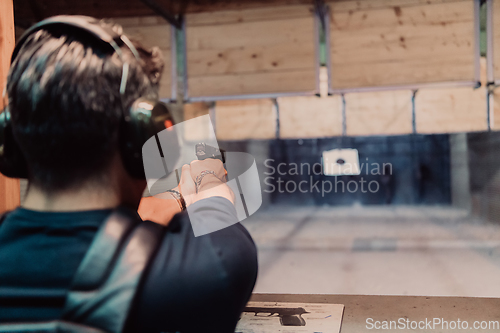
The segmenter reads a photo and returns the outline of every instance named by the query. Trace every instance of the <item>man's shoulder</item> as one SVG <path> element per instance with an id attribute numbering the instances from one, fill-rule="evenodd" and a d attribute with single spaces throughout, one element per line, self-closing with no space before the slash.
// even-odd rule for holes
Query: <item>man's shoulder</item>
<path id="1" fill-rule="evenodd" d="M 152 269 L 152 278 L 160 280 L 168 279 L 186 282 L 191 279 L 202 280 L 217 276 L 224 276 L 229 280 L 241 278 L 242 273 L 253 275 L 257 269 L 257 250 L 251 235 L 241 223 L 236 223 L 218 231 L 196 237 L 191 224 L 190 215 L 185 211 L 174 216 L 167 227 L 163 240 L 155 259 L 156 263 Z M 205 272 L 204 277 L 197 275 L 200 271 Z M 210 206 L 211 202 L 206 201 L 205 205 Z M 215 218 L 212 214 L 209 218 Z"/>
<path id="2" fill-rule="evenodd" d="M 203 267 L 207 269 L 231 270 L 241 264 L 256 262 L 256 248 L 252 238 L 244 226 L 232 221 L 237 214 L 228 208 L 234 208 L 229 200 L 219 197 L 214 197 L 195 202 L 195 213 L 189 210 L 181 212 L 173 216 L 166 229 L 161 246 L 154 260 L 164 263 L 168 261 L 170 265 L 158 265 L 164 272 L 154 269 L 154 274 L 162 275 L 178 263 L 188 257 L 196 259 L 187 261 L 182 263 L 184 269 L 196 271 Z M 232 223 L 225 228 L 199 236 L 193 231 L 193 214 L 197 214 L 197 219 L 203 219 L 207 223 L 217 222 L 216 220 L 230 219 Z M 172 276 L 179 276 L 171 271 Z"/>
<path id="3" fill-rule="evenodd" d="M 183 246 L 207 247 L 217 247 L 221 246 L 228 249 L 234 246 L 238 248 L 247 248 L 255 249 L 255 245 L 252 238 L 244 226 L 237 221 L 236 211 L 232 203 L 227 199 L 220 197 L 212 197 L 196 202 L 186 211 L 176 214 L 168 224 L 166 236 L 164 241 L 169 241 L 169 237 L 175 238 L 176 236 L 183 239 Z M 215 231 L 201 235 L 197 235 L 192 224 L 197 220 L 203 220 L 204 223 L 222 223 L 225 227 Z"/>
<path id="4" fill-rule="evenodd" d="M 11 212 L 9 211 L 5 212 L 0 215 L 0 227 L 5 219 L 6 219 L 7 215 Z"/>

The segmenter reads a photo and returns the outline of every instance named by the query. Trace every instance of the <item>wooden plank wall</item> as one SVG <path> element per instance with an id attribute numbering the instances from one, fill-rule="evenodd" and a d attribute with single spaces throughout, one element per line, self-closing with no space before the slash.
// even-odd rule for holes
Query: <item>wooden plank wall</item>
<path id="1" fill-rule="evenodd" d="M 291 6 L 212 12 L 186 15 L 186 41 L 188 88 L 190 97 L 236 95 L 293 92 L 311 92 L 316 90 L 316 78 L 315 33 L 313 7 L 306 5 Z"/>
<path id="2" fill-rule="evenodd" d="M 209 129 L 201 124 L 196 122 L 186 122 L 182 128 L 184 129 L 184 139 L 188 141 L 196 141 L 201 142 L 207 140 L 210 136 Z M 209 109 L 210 105 L 208 103 L 201 102 L 195 103 L 184 104 L 184 120 L 191 120 L 191 119 L 209 114 Z"/>
<path id="3" fill-rule="evenodd" d="M 448 81 L 474 81 L 474 13 L 473 0 L 367 0 L 351 1 L 339 0 L 328 4 L 331 10 L 330 22 L 333 89 L 339 89 L 428 83 Z M 299 58 L 284 56 L 280 53 L 294 43 L 277 43 L 272 26 L 284 31 L 291 19 L 312 24 L 309 16 L 304 16 L 306 6 L 291 6 L 279 11 L 263 8 L 241 11 L 195 14 L 187 16 L 187 53 L 190 96 L 210 96 L 269 93 L 273 86 L 288 92 L 287 83 L 298 83 L 289 76 L 277 83 L 270 73 L 288 74 L 308 59 L 314 62 L 314 44 L 302 48 L 305 41 L 313 42 L 313 30 L 288 28 L 288 37 L 303 38 Z M 485 89 L 459 88 L 428 89 L 419 89 L 416 98 L 416 124 L 418 133 L 438 133 L 487 130 Z M 346 135 L 398 135 L 413 133 L 411 90 L 346 93 Z M 339 94 L 328 97 L 278 97 L 280 113 L 280 137 L 285 139 L 342 136 L 342 102 Z M 219 140 L 270 139 L 275 137 L 275 118 L 271 100 L 219 101 L 216 106 L 216 131 Z M 307 82 L 307 76 L 302 75 L 301 84 Z M 493 117 L 500 127 L 500 110 L 499 117 Z M 308 69 L 315 75 L 313 65 Z M 482 75 L 484 84 L 484 58 Z"/>
<path id="4" fill-rule="evenodd" d="M 184 104 L 184 120 L 188 120 L 201 116 L 209 114 L 209 110 L 210 104 L 208 103 L 203 102 L 199 102 L 197 103 L 192 103 Z"/>
<path id="5" fill-rule="evenodd" d="M 477 89 L 465 88 L 435 89 L 422 89 L 417 92 L 415 101 L 416 109 L 416 127 L 418 133 L 445 133 L 462 132 L 487 131 L 486 92 L 484 88 Z"/>
<path id="6" fill-rule="evenodd" d="M 171 43 L 171 25 L 162 18 L 158 16 L 148 16 L 144 17 L 116 18 L 112 21 L 121 25 L 125 33 L 129 38 L 138 40 L 143 45 L 150 48 L 155 46 L 159 47 L 162 52 L 165 62 L 165 66 L 161 77 L 159 94 L 160 98 L 164 98 L 171 99 L 172 95 L 171 91 L 173 82 L 172 81 L 172 64 Z"/>
<path id="7" fill-rule="evenodd" d="M 500 130 L 500 89 L 497 88 L 491 98 L 492 106 L 491 114 L 492 118 L 491 120 L 492 124 L 492 129 L 495 130 Z"/>
<path id="8" fill-rule="evenodd" d="M 253 99 L 251 100 L 225 101 L 220 101 L 216 103 L 215 112 L 216 135 L 218 140 L 235 140 L 258 139 L 271 139 L 275 138 L 276 130 L 276 113 L 273 101 L 269 99 Z"/>
<path id="9" fill-rule="evenodd" d="M 493 1 L 493 11 L 492 15 L 493 21 L 493 64 L 494 66 L 493 71 L 493 75 L 495 80 L 500 80 L 500 0 L 490 0 Z"/>
<path id="10" fill-rule="evenodd" d="M 474 13 L 473 0 L 430 0 L 426 1 L 416 0 L 373 0 L 343 1 L 329 2 L 330 12 L 330 48 L 332 88 L 337 89 L 415 84 L 454 81 L 474 81 Z"/>
<path id="11" fill-rule="evenodd" d="M 309 97 L 286 97 L 278 98 L 278 102 L 280 115 L 280 137 L 284 139 L 328 137 L 342 135 L 342 98 L 338 95 L 333 96 L 319 98 L 315 96 Z"/>
<path id="12" fill-rule="evenodd" d="M 431 88 L 418 90 L 416 97 L 416 119 L 417 133 L 431 134 L 436 133 L 451 133 L 467 131 L 481 131 L 487 129 L 486 90 L 486 59 L 481 57 L 481 88 L 476 89 L 464 87 L 460 88 Z M 352 93 L 345 94 L 346 108 L 346 136 L 397 135 L 409 134 L 413 132 L 412 101 L 412 90 L 393 90 L 387 91 Z M 311 96 L 281 97 L 277 99 L 280 113 L 280 138 L 288 139 L 330 137 L 342 135 L 342 100 L 340 95 L 319 97 Z M 222 120 L 215 124 L 219 139 L 235 140 L 273 138 L 272 134 L 275 130 L 275 119 L 271 112 L 271 102 L 261 100 L 255 101 L 249 100 L 243 101 L 236 100 L 228 102 L 218 102 L 216 110 L 217 118 Z M 185 115 L 186 119 L 208 113 L 208 104 L 204 103 L 185 104 Z M 493 99 L 493 129 L 500 129 L 500 88 L 495 91 Z M 259 109 L 263 105 L 268 105 L 266 118 L 261 116 Z M 252 124 L 246 128 L 244 124 Z M 268 133 L 262 136 L 263 131 Z"/>
<path id="13" fill-rule="evenodd" d="M 349 0 L 326 0 L 326 2 L 329 6 L 332 3 L 336 2 L 339 10 L 348 11 L 383 9 L 390 7 L 399 6 L 408 6 L 421 5 L 443 3 L 462 1 L 460 0 L 381 0 L 373 0 L 375 1 L 367 0 L 359 0 L 355 1 Z"/>
<path id="14" fill-rule="evenodd" d="M 357 93 L 345 94 L 346 108 L 346 121 L 347 135 L 355 136 L 358 135 L 394 135 L 409 134 L 413 132 L 412 121 L 412 91 L 404 90 L 397 91 L 388 91 Z"/>
<path id="15" fill-rule="evenodd" d="M 12 0 L 2 0 L 0 3 L 0 93 L 2 92 L 5 86 L 7 76 L 12 52 L 15 43 L 13 7 Z M 19 180 L 7 178 L 0 174 L 0 214 L 8 210 L 13 209 L 19 205 L 20 201 L 20 189 Z M 0 99 L 0 110 L 4 109 L 3 99 Z"/>
<path id="16" fill-rule="evenodd" d="M 476 89 L 465 87 L 433 89 L 421 89 L 417 92 L 415 101 L 416 111 L 416 122 L 417 132 L 426 134 L 439 133 L 473 132 L 487 130 L 487 106 L 486 101 L 487 95 L 486 86 L 487 82 L 486 67 L 486 58 L 480 58 L 480 77 L 481 87 Z"/>
<path id="17" fill-rule="evenodd" d="M 448 88 L 420 89 L 416 95 L 415 105 L 417 133 L 425 134 L 487 131 L 486 92 L 484 88 L 476 89 L 464 87 L 462 88 Z M 413 130 L 412 107 L 412 91 L 400 90 L 346 94 L 346 136 L 398 135 L 411 134 Z M 340 95 L 325 97 L 288 97 L 278 98 L 280 117 L 280 138 L 287 139 L 332 137 L 342 135 L 342 101 Z M 219 140 L 274 139 L 276 121 L 271 100 L 219 101 L 216 107 L 216 133 Z M 495 98 L 495 126 L 500 129 L 500 93 Z M 196 111 L 199 115 L 208 113 L 208 108 L 203 112 Z"/>

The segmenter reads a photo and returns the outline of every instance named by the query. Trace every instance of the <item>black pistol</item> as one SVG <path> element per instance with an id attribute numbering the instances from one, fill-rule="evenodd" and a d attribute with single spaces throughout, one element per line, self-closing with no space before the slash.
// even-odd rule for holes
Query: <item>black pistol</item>
<path id="1" fill-rule="evenodd" d="M 225 150 L 216 148 L 206 144 L 207 143 L 198 143 L 195 147 L 195 153 L 199 161 L 200 160 L 204 160 L 208 158 L 218 159 L 222 161 L 222 163 L 225 163 L 226 159 L 225 158 Z"/>
<path id="2" fill-rule="evenodd" d="M 207 144 L 203 142 L 201 143 L 197 143 L 195 146 L 195 154 L 198 160 L 204 160 L 208 158 L 218 159 L 222 161 L 223 165 L 225 163 L 226 159 L 225 150 L 216 148 Z M 181 183 L 180 182 L 180 174 L 181 174 L 180 170 L 175 169 L 175 172 L 177 180 L 177 184 Z"/>
<path id="3" fill-rule="evenodd" d="M 269 314 L 264 317 L 271 317 L 275 315 L 279 318 L 281 326 L 305 326 L 306 324 L 305 320 L 302 317 L 303 314 L 309 313 L 305 309 L 301 307 L 295 308 L 284 308 L 258 307 L 245 307 L 243 312 L 252 313 L 256 316 L 260 313 L 265 314 Z"/>

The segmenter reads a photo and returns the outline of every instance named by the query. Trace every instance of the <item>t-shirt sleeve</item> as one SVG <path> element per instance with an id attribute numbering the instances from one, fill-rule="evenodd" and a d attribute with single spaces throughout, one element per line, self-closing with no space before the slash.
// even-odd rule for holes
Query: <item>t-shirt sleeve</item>
<path id="1" fill-rule="evenodd" d="M 167 232 L 158 252 L 151 265 L 137 299 L 131 319 L 134 327 L 142 332 L 215 332 L 220 333 L 233 332 L 242 310 L 251 295 L 257 276 L 257 254 L 255 245 L 248 231 L 239 223 L 233 224 L 236 217 L 236 211 L 230 201 L 220 196 L 199 201 L 192 205 L 189 216 L 184 212 L 175 216 L 168 227 Z M 195 238 L 189 218 L 194 213 L 200 218 L 217 223 L 227 223 L 228 227 Z"/>

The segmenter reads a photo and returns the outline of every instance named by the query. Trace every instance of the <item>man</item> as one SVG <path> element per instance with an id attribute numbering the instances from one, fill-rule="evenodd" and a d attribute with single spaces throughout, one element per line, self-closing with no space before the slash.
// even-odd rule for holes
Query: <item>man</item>
<path id="1" fill-rule="evenodd" d="M 138 217 L 136 213 L 146 182 L 132 178 L 125 169 L 119 150 L 121 107 L 140 97 L 157 98 L 158 84 L 163 64 L 158 48 L 148 50 L 137 45 L 141 61 L 135 61 L 130 51 L 123 47 L 123 56 L 130 64 L 125 101 L 120 94 L 122 63 L 117 54 L 79 35 L 68 33 L 54 33 L 43 29 L 29 36 L 10 69 L 7 86 L 14 136 L 22 151 L 28 166 L 30 186 L 23 206 L 7 214 L 0 223 L 0 289 L 13 291 L 30 290 L 67 290 L 80 263 L 101 224 L 118 206 L 130 208 L 130 216 Z M 242 310 L 250 296 L 256 279 L 257 265 L 255 245 L 245 228 L 239 224 L 199 237 L 194 236 L 187 214 L 183 212 L 175 215 L 170 222 L 162 242 L 145 276 L 128 319 L 127 332 L 233 332 Z M 222 181 L 225 171 L 220 160 L 197 161 L 183 167 L 179 189 L 191 211 L 204 215 L 207 221 L 233 221 L 236 217 L 232 192 Z M 63 307 L 43 304 L 35 309 L 23 306 L 5 306 L 0 301 L 0 322 L 48 321 L 59 318 Z M 212 171 L 205 175 L 197 191 L 193 180 L 206 170 Z M 175 204 L 175 200 L 165 200 L 166 205 Z"/>

